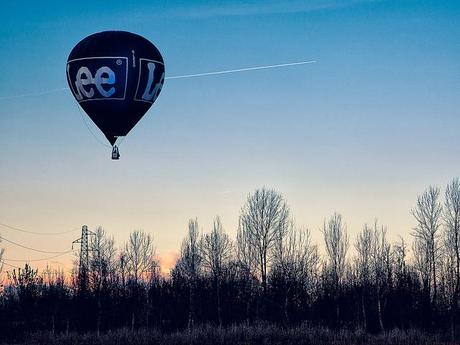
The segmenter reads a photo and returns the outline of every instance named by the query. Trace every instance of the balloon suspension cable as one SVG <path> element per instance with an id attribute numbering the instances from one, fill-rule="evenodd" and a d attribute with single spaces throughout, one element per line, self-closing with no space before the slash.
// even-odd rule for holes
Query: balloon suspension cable
<path id="1" fill-rule="evenodd" d="M 119 148 L 121 145 L 124 141 L 126 137 L 127 136 L 117 136 L 117 141 L 116 139 L 115 146 L 116 144 Z"/>
<path id="2" fill-rule="evenodd" d="M 88 130 L 97 142 L 103 146 L 107 147 L 111 147 L 109 145 L 101 141 L 91 129 L 86 120 L 85 121 L 85 116 L 82 112 L 80 108 L 80 106 L 77 102 L 76 106 L 80 114 L 82 120 Z"/>

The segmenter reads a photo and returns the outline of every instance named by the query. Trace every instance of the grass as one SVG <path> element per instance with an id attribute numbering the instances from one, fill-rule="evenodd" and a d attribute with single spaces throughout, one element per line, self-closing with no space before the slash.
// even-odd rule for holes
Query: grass
<path id="1" fill-rule="evenodd" d="M 377 335 L 372 335 L 359 331 L 341 330 L 337 331 L 318 327 L 311 327 L 306 324 L 290 328 L 282 328 L 267 324 L 259 324 L 251 326 L 241 325 L 220 328 L 213 326 L 201 326 L 189 331 L 166 333 L 155 331 L 140 330 L 133 333 L 125 329 L 113 331 L 102 334 L 98 337 L 93 333 L 79 334 L 75 333 L 54 335 L 43 333 L 28 335 L 24 342 L 18 344 L 39 345 L 43 344 L 50 345 L 147 345 L 153 344 L 164 345 L 257 345 L 261 344 L 280 345 L 288 344 L 305 345 L 394 345 L 398 344 L 405 345 L 425 345 L 440 344 L 447 345 L 460 344 L 447 341 L 442 334 L 429 334 L 416 330 L 403 331 L 395 330 Z"/>

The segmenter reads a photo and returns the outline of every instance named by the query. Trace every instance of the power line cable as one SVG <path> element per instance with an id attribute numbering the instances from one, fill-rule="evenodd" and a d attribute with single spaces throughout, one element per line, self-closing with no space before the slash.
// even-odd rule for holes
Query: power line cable
<path id="1" fill-rule="evenodd" d="M 2 260 L 10 262 L 32 262 L 41 261 L 45 261 L 59 257 L 67 254 L 73 252 L 73 250 L 70 250 L 63 253 L 48 257 L 44 258 L 36 259 L 13 259 L 3 258 Z"/>
<path id="2" fill-rule="evenodd" d="M 13 268 L 19 269 L 20 267 L 10 264 L 7 263 L 2 260 L 1 259 L 2 264 L 9 266 Z"/>
<path id="3" fill-rule="evenodd" d="M 55 254 L 61 254 L 68 253 L 65 251 L 59 251 L 61 252 L 55 251 L 46 251 L 33 248 L 26 246 L 10 240 L 2 236 L 0 236 L 0 240 L 3 241 L 3 240 L 14 245 L 30 250 L 42 253 Z"/>
<path id="4" fill-rule="evenodd" d="M 65 234 L 69 233 L 74 232 L 80 229 L 79 227 L 71 229 L 71 230 L 60 232 L 47 232 L 41 233 L 43 232 L 37 232 L 26 230 L 13 226 L 2 223 L 0 223 L 0 226 L 6 227 L 6 228 L 24 233 L 32 234 L 37 235 L 58 235 Z"/>

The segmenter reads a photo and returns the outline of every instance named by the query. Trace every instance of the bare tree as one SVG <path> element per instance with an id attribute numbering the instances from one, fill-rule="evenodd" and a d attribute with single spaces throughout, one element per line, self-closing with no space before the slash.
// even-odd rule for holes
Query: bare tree
<path id="1" fill-rule="evenodd" d="M 391 274 L 391 247 L 386 238 L 386 228 L 378 226 L 377 222 L 375 220 L 372 234 L 371 249 L 371 264 L 373 281 L 375 285 L 377 309 L 377 313 L 380 331 L 383 332 L 384 330 L 382 305 L 384 304 L 382 301 L 384 293 L 384 289 L 389 286 L 389 278 Z"/>
<path id="2" fill-rule="evenodd" d="M 240 218 L 236 239 L 236 253 L 237 273 L 241 283 L 239 291 L 246 303 L 246 322 L 249 323 L 250 317 L 251 304 L 257 290 L 254 286 L 257 281 L 256 277 L 257 273 L 258 265 L 257 253 L 246 238 L 248 235 L 241 225 L 241 220 Z"/>
<path id="3" fill-rule="evenodd" d="M 109 237 L 106 232 L 102 227 L 98 227 L 95 232 L 95 236 L 92 236 L 89 246 L 90 250 L 90 256 L 89 260 L 90 272 L 89 276 L 90 284 L 95 290 L 100 289 L 103 284 L 108 284 L 109 282 L 113 282 L 116 268 L 116 253 L 115 244 L 113 236 Z"/>
<path id="4" fill-rule="evenodd" d="M 116 265 L 118 273 L 118 277 L 117 278 L 122 287 L 124 292 L 126 287 L 127 273 L 127 269 L 126 254 L 123 248 L 121 250 L 117 258 L 117 262 Z"/>
<path id="5" fill-rule="evenodd" d="M 287 232 L 281 232 L 276 244 L 274 254 L 274 269 L 280 276 L 283 280 L 284 284 L 284 301 L 283 306 L 285 322 L 287 323 L 290 321 L 289 312 L 289 297 L 293 294 L 295 286 L 301 286 L 303 291 L 311 292 L 317 273 L 319 258 L 317 246 L 312 243 L 309 229 L 302 229 L 298 228 L 292 223 L 289 227 Z"/>
<path id="6" fill-rule="evenodd" d="M 91 286 L 97 297 L 97 313 L 96 332 L 99 337 L 102 314 L 102 309 L 101 296 L 103 287 L 107 289 L 108 287 L 109 279 L 114 277 L 115 271 L 115 259 L 116 251 L 113 237 L 108 237 L 105 231 L 102 227 L 98 227 L 95 232 L 95 236 L 91 236 L 90 248 L 89 277 L 90 286 Z"/>
<path id="7" fill-rule="evenodd" d="M 125 267 L 130 280 L 134 283 L 132 286 L 134 299 L 136 307 L 139 307 L 141 302 L 141 297 L 142 291 L 140 285 L 141 280 L 147 278 L 147 274 L 151 271 L 155 263 L 154 254 L 155 256 L 155 251 L 152 236 L 141 230 L 136 230 L 131 232 L 128 241 L 125 245 L 124 252 L 121 258 L 122 262 Z M 131 331 L 134 331 L 136 323 L 136 309 L 133 309 L 131 316 Z"/>
<path id="8" fill-rule="evenodd" d="M 154 261 L 155 248 L 154 247 L 152 236 L 141 230 L 135 230 L 130 235 L 128 241 L 125 245 L 124 252 L 128 273 L 136 285 L 139 281 L 147 272 L 151 271 L 152 264 Z"/>
<path id="9" fill-rule="evenodd" d="M 457 313 L 460 288 L 460 180 L 456 177 L 446 186 L 443 217 L 444 221 L 444 245 L 446 258 L 445 262 L 450 264 L 446 266 L 448 284 L 447 288 L 450 299 L 451 319 L 451 328 L 452 336 L 455 337 L 455 318 Z"/>
<path id="10" fill-rule="evenodd" d="M 4 248 L 0 248 L 0 273 L 2 272 L 3 268 L 3 260 Z M 1 242 L 1 234 L 0 236 L 0 244 Z"/>
<path id="11" fill-rule="evenodd" d="M 1 274 L 3 272 L 3 268 L 4 264 L 3 257 L 5 249 L 4 248 L 0 248 L 0 288 L 3 289 L 4 284 L 3 283 L 3 278 L 5 278 Z M 0 244 L 1 242 L 1 233 L 0 235 Z"/>
<path id="12" fill-rule="evenodd" d="M 147 298 L 145 312 L 146 310 L 145 319 L 145 323 L 147 328 L 151 327 L 150 326 L 150 322 L 152 311 L 154 307 L 154 300 L 153 295 L 155 290 L 157 292 L 161 291 L 161 286 L 162 282 L 161 275 L 161 269 L 160 264 L 158 260 L 153 260 L 152 263 L 151 268 L 146 278 L 147 282 L 147 292 L 146 296 Z M 161 308 L 159 308 L 160 313 L 156 313 L 157 319 L 161 322 L 162 318 L 161 313 Z"/>
<path id="13" fill-rule="evenodd" d="M 211 233 L 204 235 L 201 241 L 201 246 L 203 265 L 212 274 L 214 286 L 216 292 L 217 310 L 218 321 L 220 327 L 222 324 L 221 297 L 220 292 L 221 281 L 225 270 L 231 258 L 232 252 L 232 244 L 227 234 L 224 233 L 220 217 L 217 216 L 214 221 Z"/>
<path id="14" fill-rule="evenodd" d="M 392 254 L 393 259 L 394 273 L 397 279 L 400 280 L 405 278 L 407 274 L 407 265 L 406 261 L 407 255 L 407 244 L 401 236 L 399 240 L 393 244 L 393 256 Z"/>
<path id="15" fill-rule="evenodd" d="M 407 298 L 408 296 L 413 297 L 415 278 L 414 266 L 408 261 L 408 253 L 409 251 L 407 242 L 405 241 L 403 237 L 399 236 L 399 239 L 393 243 L 391 256 L 392 262 L 392 269 L 393 283 L 392 285 L 393 297 L 396 301 L 397 305 L 400 310 L 393 319 L 394 323 L 393 325 L 399 328 L 407 327 L 409 319 L 406 315 L 412 304 L 410 298 Z"/>
<path id="16" fill-rule="evenodd" d="M 428 280 L 428 287 L 429 291 L 432 296 L 432 303 L 436 306 L 437 296 L 437 281 L 436 266 L 439 253 L 439 229 L 441 224 L 442 206 L 439 200 L 439 188 L 431 186 L 422 194 L 418 197 L 416 207 L 411 212 L 417 222 L 417 223 L 412 234 L 416 238 L 417 246 L 422 246 L 426 252 L 427 258 L 427 262 L 430 274 Z M 419 248 L 418 252 L 420 252 L 421 248 Z"/>
<path id="17" fill-rule="evenodd" d="M 338 326 L 340 318 L 339 296 L 346 268 L 346 259 L 349 246 L 349 241 L 346 227 L 342 220 L 342 216 L 335 212 L 326 223 L 325 219 L 322 230 L 324 238 L 328 263 L 328 268 L 331 275 L 335 301 L 336 305 L 336 320 Z"/>
<path id="18" fill-rule="evenodd" d="M 430 299 L 430 280 L 431 274 L 430 261 L 430 253 L 426 241 L 416 236 L 412 244 L 412 248 L 414 263 L 414 267 L 417 272 L 422 283 L 424 293 L 426 294 L 429 301 Z"/>
<path id="19" fill-rule="evenodd" d="M 241 220 L 240 218 L 236 239 L 236 253 L 238 265 L 246 272 L 250 275 L 255 275 L 258 268 L 258 260 L 256 252 L 247 239 L 248 235 L 241 225 Z"/>
<path id="20" fill-rule="evenodd" d="M 188 232 L 187 237 L 183 240 L 181 248 L 181 255 L 178 262 L 177 267 L 188 280 L 189 288 L 189 309 L 188 328 L 190 329 L 194 326 L 195 320 L 195 290 L 198 277 L 202 264 L 202 257 L 199 245 L 199 236 L 198 219 L 189 219 Z"/>
<path id="21" fill-rule="evenodd" d="M 48 297 L 46 303 L 50 315 L 51 327 L 51 334 L 54 335 L 56 327 L 56 315 L 59 310 L 59 297 L 65 294 L 66 289 L 65 284 L 65 274 L 63 269 L 53 269 L 47 264 L 43 270 L 41 275 L 44 283 L 44 288 L 42 292 L 42 298 Z"/>
<path id="22" fill-rule="evenodd" d="M 249 195 L 246 203 L 241 210 L 240 219 L 241 234 L 248 243 L 251 251 L 253 250 L 257 258 L 259 271 L 261 278 L 263 291 L 265 295 L 267 288 L 267 272 L 273 252 L 273 247 L 277 238 L 283 235 L 287 231 L 289 224 L 289 209 L 282 196 L 274 190 L 263 188 L 256 190 L 254 194 Z"/>
<path id="23" fill-rule="evenodd" d="M 355 242 L 355 248 L 357 253 L 356 264 L 356 268 L 358 281 L 360 286 L 361 294 L 361 310 L 363 322 L 363 326 L 364 330 L 367 330 L 367 320 L 366 301 L 370 284 L 371 272 L 371 252 L 372 248 L 373 236 L 371 228 L 365 224 L 363 230 L 359 233 Z"/>

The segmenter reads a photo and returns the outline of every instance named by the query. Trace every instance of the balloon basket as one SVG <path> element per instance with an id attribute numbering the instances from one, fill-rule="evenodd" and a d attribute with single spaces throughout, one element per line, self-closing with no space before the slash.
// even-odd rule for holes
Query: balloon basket
<path id="1" fill-rule="evenodd" d="M 114 144 L 112 151 L 112 160 L 118 160 L 120 157 L 119 151 L 117 146 L 115 145 Z"/>

